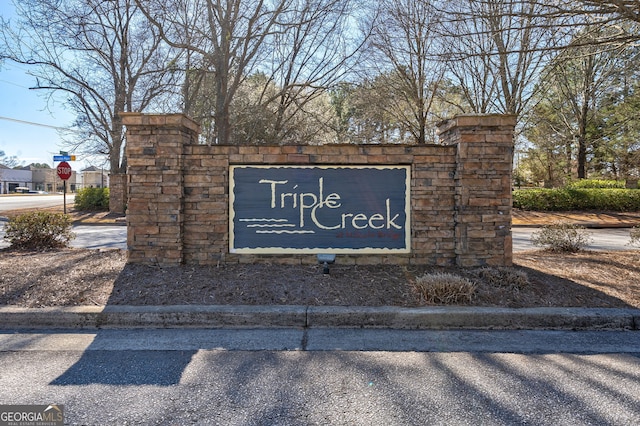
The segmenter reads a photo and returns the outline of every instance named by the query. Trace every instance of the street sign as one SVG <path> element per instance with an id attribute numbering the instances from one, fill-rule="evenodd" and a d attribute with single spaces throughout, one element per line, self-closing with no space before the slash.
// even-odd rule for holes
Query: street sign
<path id="1" fill-rule="evenodd" d="M 63 161 L 57 167 L 57 174 L 60 179 L 65 181 L 69 179 L 71 177 L 72 171 L 71 167 L 67 162 Z"/>
<path id="2" fill-rule="evenodd" d="M 54 155 L 53 157 L 53 161 L 74 161 L 76 160 L 76 156 L 74 155 Z"/>

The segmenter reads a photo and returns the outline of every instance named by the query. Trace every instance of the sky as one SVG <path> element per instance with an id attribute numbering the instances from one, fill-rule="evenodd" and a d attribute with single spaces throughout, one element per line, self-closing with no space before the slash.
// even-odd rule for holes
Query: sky
<path id="1" fill-rule="evenodd" d="M 53 161 L 53 155 L 58 155 L 61 150 L 65 150 L 62 137 L 55 127 L 66 128 L 74 121 L 74 115 L 64 109 L 62 103 L 49 104 L 49 109 L 43 91 L 32 90 L 28 88 L 35 85 L 35 79 L 26 74 L 28 67 L 6 61 L 0 65 L 0 150 L 5 152 L 6 156 L 16 156 L 18 160 L 25 165 L 33 163 L 45 163 L 54 168 L 58 163 Z M 10 0 L 0 0 L 0 15 L 5 19 L 12 17 L 14 12 L 14 6 Z M 73 170 L 79 170 L 90 165 L 101 166 L 101 164 L 91 164 L 89 159 L 78 156 L 76 162 L 69 162 Z"/>

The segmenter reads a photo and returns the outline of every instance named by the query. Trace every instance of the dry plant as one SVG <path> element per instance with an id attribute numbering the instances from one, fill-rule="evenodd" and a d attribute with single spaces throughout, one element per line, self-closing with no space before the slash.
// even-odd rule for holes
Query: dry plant
<path id="1" fill-rule="evenodd" d="M 543 226 L 540 230 L 532 234 L 531 240 L 534 245 L 543 247 L 547 250 L 555 252 L 561 252 L 574 253 L 581 250 L 590 243 L 591 239 L 584 227 L 578 225 L 560 222 L 557 222 L 552 224 Z"/>
<path id="2" fill-rule="evenodd" d="M 630 234 L 630 240 L 629 245 L 634 246 L 640 247 L 640 226 L 636 226 L 631 229 Z"/>
<path id="3" fill-rule="evenodd" d="M 416 278 L 415 285 L 420 294 L 427 303 L 440 304 L 466 304 L 471 302 L 476 290 L 476 284 L 469 280 L 458 275 L 447 273 L 434 273 L 430 274 L 425 274 Z"/>
<path id="4" fill-rule="evenodd" d="M 514 268 L 502 267 L 495 268 L 485 267 L 474 271 L 477 277 L 493 287 L 498 287 L 521 290 L 529 286 L 530 284 L 528 275 L 524 271 L 520 271 Z"/>

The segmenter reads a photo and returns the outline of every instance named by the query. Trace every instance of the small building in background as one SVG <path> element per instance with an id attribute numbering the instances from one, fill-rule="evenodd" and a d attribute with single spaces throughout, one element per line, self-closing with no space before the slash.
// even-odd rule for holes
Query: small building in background
<path id="1" fill-rule="evenodd" d="M 57 175 L 57 170 L 54 168 L 47 168 L 30 166 L 26 166 L 25 169 L 29 169 L 32 173 L 32 180 L 34 189 L 38 191 L 44 191 L 49 193 L 58 192 L 63 192 L 64 188 L 64 183 Z M 67 192 L 75 192 L 78 188 L 78 175 L 74 170 L 71 176 L 67 181 Z"/>
<path id="2" fill-rule="evenodd" d="M 9 168 L 3 165 L 0 165 L 0 194 L 16 193 L 18 188 L 27 188 L 30 190 L 34 190 L 31 170 Z"/>
<path id="3" fill-rule="evenodd" d="M 109 187 L 109 175 L 107 171 L 101 168 L 98 168 L 94 166 L 91 166 L 80 171 L 81 176 L 79 184 L 81 188 L 87 188 L 91 187 L 96 188 L 104 188 Z"/>
<path id="4" fill-rule="evenodd" d="M 64 183 L 57 175 L 57 170 L 53 168 L 47 168 L 30 166 L 26 166 L 18 168 L 9 168 L 0 164 L 0 194 L 19 193 L 34 191 L 51 193 L 64 191 Z M 67 180 L 67 192 L 74 192 L 81 187 L 78 182 L 79 178 L 78 174 L 74 170 L 69 180 Z"/>
<path id="5" fill-rule="evenodd" d="M 37 168 L 31 167 L 32 177 L 34 185 L 34 189 L 38 191 L 43 191 L 51 193 L 57 191 L 57 181 L 59 181 L 57 174 L 55 169 L 47 168 Z"/>

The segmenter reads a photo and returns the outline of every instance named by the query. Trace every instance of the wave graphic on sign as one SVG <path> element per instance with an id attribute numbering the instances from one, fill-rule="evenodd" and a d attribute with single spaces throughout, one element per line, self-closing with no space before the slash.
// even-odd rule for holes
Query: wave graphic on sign
<path id="1" fill-rule="evenodd" d="M 239 219 L 239 222 L 264 222 L 262 223 L 256 223 L 250 224 L 245 227 L 249 228 L 273 228 L 296 227 L 296 225 L 288 223 L 287 219 L 259 218 L 248 218 L 246 219 Z M 314 234 L 316 231 L 304 230 L 256 230 L 255 233 L 258 234 Z"/>
<path id="2" fill-rule="evenodd" d="M 282 230 L 257 230 L 256 233 L 259 234 L 313 234 L 316 232 L 314 231 L 308 231 L 300 230 L 296 231 Z"/>
<path id="3" fill-rule="evenodd" d="M 273 227 L 271 228 L 284 227 L 294 227 L 297 225 L 289 224 L 253 224 L 251 225 L 247 225 L 247 228 L 254 228 L 259 227 L 266 228 Z"/>
<path id="4" fill-rule="evenodd" d="M 240 222 L 288 222 L 288 220 L 286 219 L 282 219 L 264 218 L 250 218 L 246 219 L 239 219 Z"/>

